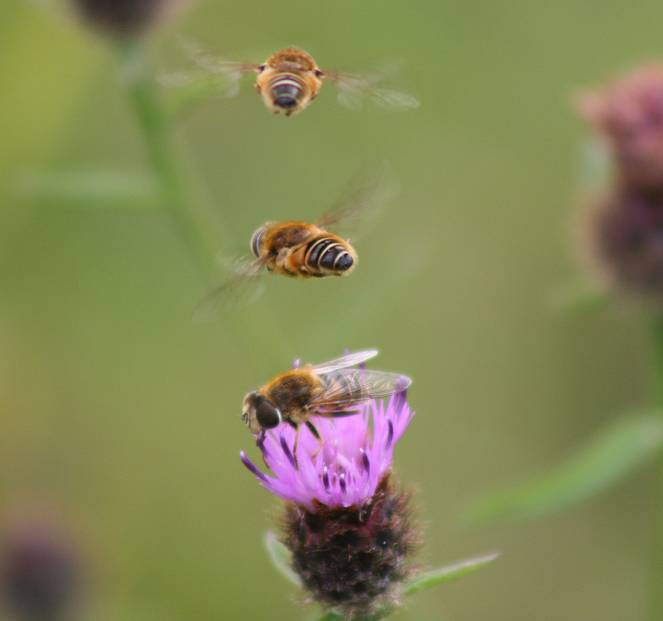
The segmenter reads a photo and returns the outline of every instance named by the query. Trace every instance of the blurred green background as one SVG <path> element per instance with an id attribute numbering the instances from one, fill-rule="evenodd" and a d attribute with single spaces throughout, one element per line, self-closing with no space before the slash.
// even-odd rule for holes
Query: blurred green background
<path id="1" fill-rule="evenodd" d="M 316 218 L 359 168 L 388 159 L 403 190 L 358 246 L 362 265 L 350 279 L 304 283 L 271 278 L 260 302 L 211 324 L 192 325 L 191 310 L 206 289 L 165 214 L 154 201 L 142 197 L 77 201 L 31 195 L 25 183 L 36 171 L 87 170 L 95 167 L 148 171 L 143 144 L 122 91 L 112 50 L 63 13 L 61 5 L 4 0 L 0 8 L 0 501 L 5 509 L 34 501 L 50 503 L 81 527 L 96 578 L 88 618 L 99 620 L 305 619 L 313 609 L 300 610 L 293 589 L 269 566 L 261 542 L 277 504 L 241 466 L 237 454 L 253 442 L 239 419 L 242 395 L 299 358 L 318 362 L 349 348 L 380 347 L 378 367 L 412 374 L 411 402 L 418 416 L 396 453 L 398 477 L 417 488 L 427 537 L 421 564 L 445 562 L 494 549 L 505 551 L 500 562 L 474 576 L 417 597 L 398 618 L 418 620 L 565 621 L 572 619 L 645 619 L 658 515 L 652 470 L 585 505 L 545 519 L 478 529 L 465 526 L 459 516 L 471 500 L 503 483 L 545 470 L 626 410 L 647 403 L 650 395 L 648 335 L 641 317 L 612 307 L 571 316 L 553 311 L 549 295 L 578 277 L 570 231 L 581 195 L 583 128 L 571 107 L 573 93 L 661 53 L 661 2 L 525 1 L 483 3 L 380 0 L 282 3 L 201 1 L 154 37 L 155 63 L 164 71 L 182 64 L 173 35 L 184 32 L 226 57 L 258 59 L 290 43 L 311 51 L 322 66 L 363 69 L 402 59 L 401 86 L 421 98 L 422 108 L 406 113 L 343 110 L 328 85 L 310 110 L 295 119 L 275 118 L 262 107 L 247 78 L 237 99 L 211 101 L 183 121 L 180 133 L 224 227 L 217 244 L 226 257 L 244 252 L 251 232 L 266 219 Z"/>

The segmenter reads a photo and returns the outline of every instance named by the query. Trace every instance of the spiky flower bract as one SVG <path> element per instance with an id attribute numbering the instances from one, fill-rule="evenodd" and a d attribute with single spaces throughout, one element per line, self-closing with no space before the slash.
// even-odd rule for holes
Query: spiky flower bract
<path id="1" fill-rule="evenodd" d="M 373 401 L 361 408 L 358 414 L 341 418 L 316 418 L 315 424 L 322 438 L 322 446 L 308 430 L 302 429 L 296 456 L 292 453 L 296 431 L 285 424 L 268 432 L 259 444 L 265 463 L 272 474 L 261 471 L 242 451 L 241 460 L 266 489 L 286 501 L 282 524 L 283 542 L 292 553 L 292 565 L 312 598 L 325 607 L 340 611 L 351 619 L 397 602 L 400 583 L 411 574 L 409 558 L 417 546 L 418 532 L 413 523 L 410 495 L 398 489 L 391 474 L 394 447 L 405 431 L 413 416 L 403 392 L 393 396 L 387 403 Z"/>

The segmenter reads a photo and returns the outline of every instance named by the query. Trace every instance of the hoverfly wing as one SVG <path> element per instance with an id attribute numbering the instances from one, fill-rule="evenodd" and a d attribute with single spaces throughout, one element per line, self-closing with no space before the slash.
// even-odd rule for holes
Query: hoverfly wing
<path id="1" fill-rule="evenodd" d="M 235 265 L 233 274 L 222 284 L 210 292 L 197 306 L 194 311 L 193 320 L 197 323 L 214 320 L 225 311 L 243 307 L 256 301 L 264 289 L 264 284 L 259 277 L 264 267 L 263 259 L 256 259 L 252 261 L 245 260 Z"/>
<path id="2" fill-rule="evenodd" d="M 360 109 L 367 100 L 382 107 L 397 110 L 404 110 L 417 108 L 420 104 L 417 98 L 407 93 L 392 89 L 383 88 L 379 85 L 385 77 L 384 73 L 363 74 L 324 71 L 324 76 L 330 80 L 336 87 L 338 91 L 338 100 L 342 105 L 351 109 Z"/>
<path id="3" fill-rule="evenodd" d="M 392 89 L 376 88 L 371 91 L 371 100 L 381 107 L 395 109 L 417 109 L 420 105 L 419 99 L 407 93 Z"/>
<path id="4" fill-rule="evenodd" d="M 350 367 L 358 365 L 371 359 L 377 356 L 380 352 L 376 349 L 370 349 L 347 354 L 341 357 L 316 365 L 312 365 L 312 369 L 317 375 L 322 375 Z"/>
<path id="5" fill-rule="evenodd" d="M 364 173 L 355 176 L 335 203 L 317 220 L 316 225 L 325 230 L 333 230 L 334 232 L 348 234 L 355 240 L 359 237 L 368 224 L 377 217 L 386 204 L 398 194 L 398 185 L 389 178 L 389 167 L 385 164 L 368 175 Z"/>
<path id="6" fill-rule="evenodd" d="M 354 410 L 371 400 L 384 398 L 405 390 L 411 385 L 412 381 L 409 377 L 401 374 L 374 370 L 344 368 L 331 373 L 324 379 L 330 387 L 308 405 L 317 415 L 334 417 L 349 414 Z"/>
<path id="7" fill-rule="evenodd" d="M 218 89 L 225 97 L 231 97 L 238 94 L 240 80 L 244 75 L 258 71 L 258 66 L 254 64 L 227 60 L 216 56 L 206 51 L 200 43 L 183 37 L 178 37 L 179 46 L 190 61 L 197 67 L 193 70 L 188 72 L 183 71 L 161 76 L 159 82 L 165 86 L 187 86 L 199 84 L 203 85 L 212 78 L 218 81 Z"/>

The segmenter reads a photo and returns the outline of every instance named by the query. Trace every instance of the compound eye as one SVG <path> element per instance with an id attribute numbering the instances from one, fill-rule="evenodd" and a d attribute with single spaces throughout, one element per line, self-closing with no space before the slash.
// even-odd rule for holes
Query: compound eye
<path id="1" fill-rule="evenodd" d="M 261 227 L 253 233 L 250 243 L 251 251 L 255 257 L 259 258 L 261 255 L 261 249 L 262 239 L 264 235 L 265 231 L 265 227 Z"/>
<path id="2" fill-rule="evenodd" d="M 258 422 L 263 429 L 271 429 L 277 427 L 282 421 L 282 417 L 280 411 L 271 402 L 264 400 L 256 406 L 256 417 Z"/>

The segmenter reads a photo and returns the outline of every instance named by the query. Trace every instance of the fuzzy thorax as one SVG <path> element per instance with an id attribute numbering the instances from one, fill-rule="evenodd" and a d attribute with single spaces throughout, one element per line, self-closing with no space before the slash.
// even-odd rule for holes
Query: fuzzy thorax
<path id="1" fill-rule="evenodd" d="M 413 524 L 410 494 L 397 489 L 387 473 L 381 481 L 374 496 L 365 505 L 346 507 L 328 507 L 319 504 L 312 510 L 292 502 L 286 504 L 283 522 L 283 541 L 292 554 L 292 565 L 312 599 L 327 608 L 339 611 L 351 619 L 397 603 L 400 585 L 411 573 L 409 558 L 418 544 L 418 531 Z"/>

